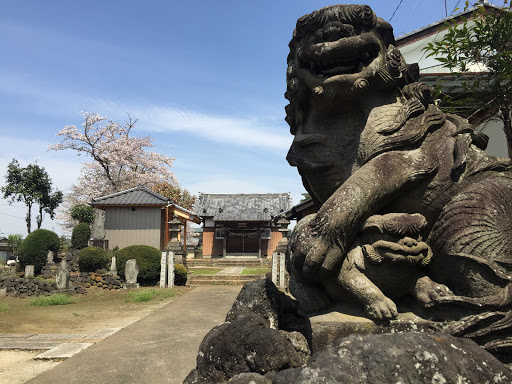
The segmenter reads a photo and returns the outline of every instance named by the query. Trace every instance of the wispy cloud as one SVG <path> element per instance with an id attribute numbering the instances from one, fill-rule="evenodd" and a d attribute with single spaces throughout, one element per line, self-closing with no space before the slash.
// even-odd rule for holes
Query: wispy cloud
<path id="1" fill-rule="evenodd" d="M 144 126 L 146 130 L 158 132 L 180 131 L 195 136 L 212 141 L 231 144 L 243 147 L 257 147 L 271 149 L 285 150 L 290 147 L 291 137 L 285 132 L 279 133 L 283 128 L 273 123 L 268 123 L 257 118 L 241 118 L 229 116 L 218 116 L 205 114 L 188 110 L 166 107 L 153 106 L 145 109 L 134 109 L 134 112 L 139 119 L 144 121 Z"/>

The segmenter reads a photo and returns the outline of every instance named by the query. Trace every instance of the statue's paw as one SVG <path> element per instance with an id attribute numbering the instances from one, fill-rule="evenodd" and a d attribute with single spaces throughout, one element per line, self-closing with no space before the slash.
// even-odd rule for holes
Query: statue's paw
<path id="1" fill-rule="evenodd" d="M 393 301 L 386 297 L 381 298 L 383 299 L 379 299 L 365 306 L 365 311 L 369 317 L 375 320 L 388 320 L 395 319 L 398 315 L 397 307 Z"/>
<path id="2" fill-rule="evenodd" d="M 442 298 L 454 296 L 453 292 L 444 284 L 437 283 L 432 281 L 429 277 L 425 276 L 417 280 L 414 290 L 415 295 L 418 301 L 424 305 L 425 307 L 429 307 L 442 300 Z"/>

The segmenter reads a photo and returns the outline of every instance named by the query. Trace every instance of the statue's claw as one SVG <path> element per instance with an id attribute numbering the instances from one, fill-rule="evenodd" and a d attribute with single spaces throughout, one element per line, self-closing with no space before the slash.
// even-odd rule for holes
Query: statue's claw
<path id="1" fill-rule="evenodd" d="M 388 320 L 395 319 L 398 315 L 397 307 L 394 302 L 390 299 L 386 297 L 382 297 L 382 298 L 369 304 L 365 305 L 365 310 L 369 317 L 375 320 Z"/>
<path id="2" fill-rule="evenodd" d="M 414 289 L 414 293 L 419 302 L 421 303 L 426 307 L 430 307 L 441 300 L 446 297 L 454 296 L 453 292 L 449 288 L 443 284 L 440 284 L 433 281 L 427 276 L 423 276 L 417 280 Z"/>

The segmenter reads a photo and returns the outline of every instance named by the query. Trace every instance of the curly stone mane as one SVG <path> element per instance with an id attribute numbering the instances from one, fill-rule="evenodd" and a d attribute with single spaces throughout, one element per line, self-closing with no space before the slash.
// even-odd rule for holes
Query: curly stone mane
<path id="1" fill-rule="evenodd" d="M 286 76 L 287 88 L 285 97 L 290 103 L 285 107 L 286 113 L 286 120 L 290 127 L 291 134 L 295 135 L 297 129 L 307 118 L 309 109 L 308 105 L 312 90 L 307 87 L 307 83 L 297 75 L 298 53 L 300 42 L 313 36 L 329 23 L 337 23 L 347 24 L 353 27 L 356 33 L 374 31 L 381 39 L 382 43 L 387 50 L 385 67 L 380 69 L 377 74 L 378 80 L 371 87 L 401 90 L 406 85 L 417 81 L 419 77 L 419 70 L 417 64 L 407 65 L 396 46 L 392 26 L 381 18 L 377 17 L 370 7 L 366 5 L 336 5 L 326 7 L 301 17 L 298 21 L 291 40 L 289 44 L 290 52 L 287 58 L 287 72 Z M 368 86 L 366 79 L 360 79 L 354 83 L 354 88 L 364 88 Z"/>

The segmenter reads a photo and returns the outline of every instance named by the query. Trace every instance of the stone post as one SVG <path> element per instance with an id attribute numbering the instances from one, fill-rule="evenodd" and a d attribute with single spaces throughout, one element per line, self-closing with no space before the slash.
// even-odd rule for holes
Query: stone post
<path id="1" fill-rule="evenodd" d="M 60 290 L 65 290 L 70 289 L 70 276 L 66 260 L 64 259 L 59 263 L 59 268 L 57 272 L 56 281 L 57 288 Z"/>
<path id="2" fill-rule="evenodd" d="M 27 278 L 34 277 L 34 265 L 26 265 L 25 268 L 25 272 L 24 277 Z"/>
<path id="3" fill-rule="evenodd" d="M 279 283 L 279 287 L 285 289 L 286 287 L 286 279 L 285 275 L 286 271 L 285 262 L 285 254 L 283 253 L 278 253 L 280 258 L 280 269 L 279 267 L 280 272 Z"/>
<path id="4" fill-rule="evenodd" d="M 111 261 L 110 270 L 110 274 L 115 276 L 116 274 L 117 276 L 117 268 L 116 264 L 117 260 L 116 261 L 116 256 L 112 256 Z"/>
<path id="5" fill-rule="evenodd" d="M 278 262 L 279 254 L 278 252 L 274 252 L 272 256 L 272 282 L 276 285 L 277 285 L 278 269 Z"/>
<path id="6" fill-rule="evenodd" d="M 174 288 L 174 275 L 175 277 L 174 270 L 174 253 L 169 251 L 168 254 L 168 287 L 170 288 Z"/>
<path id="7" fill-rule="evenodd" d="M 160 288 L 166 288 L 167 270 L 167 262 L 168 264 L 167 257 L 167 252 L 163 251 L 161 257 L 161 262 L 160 281 Z"/>

